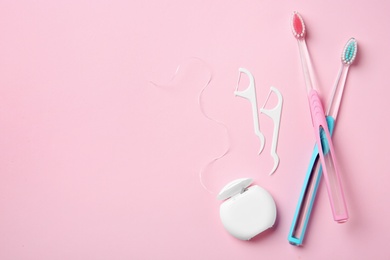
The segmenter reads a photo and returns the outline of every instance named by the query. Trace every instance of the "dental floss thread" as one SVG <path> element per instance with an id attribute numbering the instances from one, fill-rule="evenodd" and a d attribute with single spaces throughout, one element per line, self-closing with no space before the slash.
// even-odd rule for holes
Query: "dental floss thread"
<path id="1" fill-rule="evenodd" d="M 176 69 L 176 70 L 170 81 L 173 81 L 180 72 L 182 68 L 184 63 L 187 62 L 195 61 L 200 63 L 207 68 L 209 74 L 205 84 L 199 92 L 197 100 L 199 108 L 203 116 L 208 120 L 215 123 L 224 129 L 225 134 L 227 142 L 226 146 L 219 156 L 218 155 L 205 164 L 200 170 L 198 175 L 201 186 L 208 192 L 212 194 L 215 192 L 210 190 L 206 184 L 204 180 L 204 174 L 207 168 L 211 166 L 216 162 L 226 156 L 230 151 L 230 147 L 231 147 L 229 131 L 227 125 L 223 123 L 223 122 L 208 115 L 203 106 L 202 99 L 206 90 L 209 86 L 212 79 L 213 72 L 210 66 L 205 61 L 200 58 L 196 57 L 188 57 L 185 61 L 180 63 Z M 156 87 L 160 87 L 160 85 L 152 81 L 148 81 Z"/>

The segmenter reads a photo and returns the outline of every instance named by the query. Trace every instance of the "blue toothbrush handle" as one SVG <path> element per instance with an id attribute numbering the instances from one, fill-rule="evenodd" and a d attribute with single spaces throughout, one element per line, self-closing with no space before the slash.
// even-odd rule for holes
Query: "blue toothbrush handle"
<path id="1" fill-rule="evenodd" d="M 310 217 L 312 209 L 316 196 L 317 191 L 322 175 L 322 170 L 321 163 L 319 159 L 319 154 L 318 147 L 319 146 L 315 145 L 307 172 L 296 209 L 293 220 L 290 230 L 288 238 L 290 244 L 298 246 L 302 245 L 306 230 Z M 326 119 L 330 134 L 333 135 L 334 125 L 335 121 L 333 117 L 327 115 Z"/>

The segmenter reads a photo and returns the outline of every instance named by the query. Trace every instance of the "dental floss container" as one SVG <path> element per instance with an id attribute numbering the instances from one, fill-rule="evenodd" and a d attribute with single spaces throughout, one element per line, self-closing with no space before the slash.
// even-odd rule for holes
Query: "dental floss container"
<path id="1" fill-rule="evenodd" d="M 224 227 L 233 236 L 242 240 L 249 240 L 255 236 L 268 229 L 274 225 L 276 218 L 276 205 L 270 193 L 259 186 L 255 185 L 249 186 L 252 182 L 252 179 L 248 178 L 242 178 L 233 181 L 226 185 L 221 191 L 217 197 L 220 200 L 224 200 L 220 206 L 220 217 Z"/>

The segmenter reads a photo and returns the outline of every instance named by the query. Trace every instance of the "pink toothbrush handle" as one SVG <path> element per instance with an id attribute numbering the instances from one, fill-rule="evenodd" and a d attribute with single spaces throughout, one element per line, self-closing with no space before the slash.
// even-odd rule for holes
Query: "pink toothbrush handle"
<path id="1" fill-rule="evenodd" d="M 332 141 L 327 124 L 324 111 L 318 93 L 314 90 L 309 91 L 309 100 L 312 119 L 317 144 L 324 177 L 332 209 L 333 216 L 335 221 L 342 223 L 348 220 L 348 214 L 342 187 L 335 154 Z"/>

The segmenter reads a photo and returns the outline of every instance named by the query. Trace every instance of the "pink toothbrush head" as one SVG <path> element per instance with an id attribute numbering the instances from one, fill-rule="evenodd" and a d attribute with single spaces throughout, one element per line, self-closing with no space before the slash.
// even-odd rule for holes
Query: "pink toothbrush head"
<path id="1" fill-rule="evenodd" d="M 313 76 L 315 76 L 309 71 L 312 69 L 310 56 L 308 50 L 305 39 L 306 33 L 306 27 L 302 17 L 297 11 L 294 11 L 292 17 L 291 22 L 291 26 L 292 32 L 298 43 L 301 62 L 305 80 L 305 81 L 306 86 L 308 94 L 314 88 L 313 83 L 314 85 L 314 80 Z"/>
<path id="2" fill-rule="evenodd" d="M 297 11 L 293 12 L 292 23 L 292 28 L 293 34 L 297 39 L 301 39 L 305 37 L 306 31 L 305 25 L 303 20 L 301 16 Z"/>

